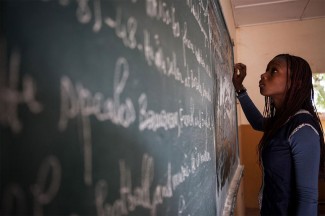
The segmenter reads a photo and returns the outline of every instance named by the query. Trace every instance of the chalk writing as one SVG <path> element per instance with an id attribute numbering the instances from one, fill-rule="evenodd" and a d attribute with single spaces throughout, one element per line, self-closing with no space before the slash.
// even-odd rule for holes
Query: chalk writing
<path id="1" fill-rule="evenodd" d="M 30 186 L 33 197 L 33 215 L 42 216 L 43 214 L 43 206 L 50 203 L 54 198 L 58 192 L 60 187 L 62 174 L 61 167 L 59 160 L 54 155 L 50 155 L 43 161 L 38 171 L 37 176 L 36 184 Z M 5 215 L 12 215 L 16 213 L 20 215 L 25 215 L 27 209 L 25 193 L 19 185 L 15 183 L 11 183 L 5 190 L 3 201 L 3 210 Z"/>
<path id="2" fill-rule="evenodd" d="M 189 82 L 191 79 L 192 83 L 192 88 L 199 92 L 202 97 L 207 99 L 210 103 L 212 100 L 210 90 L 201 88 L 201 86 L 204 86 L 203 80 L 199 83 L 194 79 L 193 74 L 184 77 L 181 70 L 178 65 L 177 61 L 177 57 L 174 51 L 170 56 L 165 53 L 162 46 L 160 46 L 156 39 L 157 35 L 153 36 L 155 37 L 156 45 L 151 42 L 152 37 L 149 31 L 145 29 L 143 31 L 143 44 L 139 43 L 136 39 L 135 35 L 137 30 L 137 20 L 133 17 L 128 18 L 127 24 L 123 24 L 122 19 L 122 10 L 118 7 L 117 12 L 116 19 L 114 20 L 108 17 L 105 22 L 109 28 L 114 28 L 116 33 L 117 37 L 121 39 L 126 47 L 133 49 L 138 48 L 139 51 L 143 52 L 146 61 L 148 65 L 154 67 L 162 74 L 175 80 L 179 83 L 187 87 L 190 87 Z M 202 50 L 196 47 L 191 41 L 188 37 L 187 32 L 187 27 L 186 23 L 184 29 L 183 42 L 183 46 L 184 66 L 188 67 L 186 61 L 186 48 L 190 50 L 194 55 L 199 64 L 204 68 L 203 72 L 205 72 L 211 78 L 211 69 L 209 65 L 205 61 L 203 57 Z M 152 2 L 148 1 L 151 2 L 147 4 L 155 4 L 153 0 Z M 201 72 L 199 69 L 198 71 L 200 74 Z M 155 7 L 153 6 L 147 6 L 150 7 Z"/>
<path id="3" fill-rule="evenodd" d="M 77 0 L 77 5 L 76 14 L 78 21 L 84 24 L 90 22 L 92 15 L 91 10 L 88 4 L 89 0 Z"/>
<path id="4" fill-rule="evenodd" d="M 154 66 L 156 67 L 158 71 L 167 76 L 170 76 L 181 83 L 184 83 L 181 72 L 178 66 L 177 65 L 177 59 L 176 55 L 173 51 L 172 58 L 169 57 L 164 54 L 162 47 L 159 47 L 159 46 L 155 49 L 152 44 L 150 38 L 150 33 L 146 30 L 144 30 L 144 51 L 145 59 L 149 66 L 153 65 Z"/>
<path id="5" fill-rule="evenodd" d="M 224 105 L 222 107 L 218 109 L 219 114 L 220 118 L 218 118 L 219 125 L 223 125 L 226 127 L 217 129 L 221 131 L 221 133 L 219 134 L 222 139 L 231 140 L 230 138 L 234 135 L 228 130 L 225 128 L 235 128 L 235 124 L 236 120 L 234 115 L 231 114 L 235 111 L 234 103 L 231 103 L 231 98 L 233 94 L 233 91 L 231 87 L 232 84 L 229 79 L 221 78 L 220 77 L 219 83 L 218 83 L 220 87 L 220 95 L 218 98 L 219 103 Z"/>
<path id="6" fill-rule="evenodd" d="M 122 21 L 122 12 L 121 8 L 117 8 L 116 20 L 111 19 L 113 18 L 108 17 L 105 19 L 105 23 L 108 27 L 116 29 L 115 30 L 115 34 L 116 32 L 117 37 L 121 39 L 126 47 L 133 49 L 137 47 L 137 42 L 135 36 L 137 29 L 137 21 L 134 17 L 130 17 L 127 19 L 127 23 L 125 25 Z"/>
<path id="7" fill-rule="evenodd" d="M 141 186 L 132 189 L 132 178 L 131 171 L 126 165 L 124 160 L 120 160 L 120 198 L 114 201 L 113 204 L 104 203 L 107 196 L 107 184 L 104 180 L 100 180 L 96 185 L 95 192 L 95 200 L 97 215 L 101 216 L 122 215 L 126 215 L 129 213 L 134 211 L 136 207 L 142 207 L 146 209 L 150 210 L 150 215 L 153 216 L 157 215 L 157 205 L 163 203 L 164 198 L 169 198 L 173 196 L 171 181 L 171 167 L 170 163 L 168 164 L 166 184 L 164 185 L 158 185 L 154 188 L 152 197 L 149 190 L 152 188 L 152 183 L 154 176 L 154 163 L 153 158 L 145 154 L 142 161 L 141 178 Z"/>
<path id="8" fill-rule="evenodd" d="M 236 139 L 235 134 L 231 133 L 224 128 L 233 128 L 233 131 L 236 127 L 235 115 L 231 114 L 235 112 L 235 104 L 230 102 L 231 101 L 231 97 L 234 93 L 232 88 L 230 88 L 231 82 L 229 78 L 228 79 L 221 77 L 218 82 L 218 86 L 220 87 L 220 94 L 218 98 L 218 103 L 225 104 L 217 108 L 217 114 L 219 117 L 217 120 L 217 125 L 222 125 L 225 127 L 217 127 L 217 141 L 216 148 L 218 153 L 217 164 L 217 169 L 218 173 L 217 178 L 217 188 L 219 192 L 229 181 L 228 177 L 230 170 L 229 166 L 235 163 L 237 155 L 236 156 L 237 148 L 234 140 Z"/>
<path id="9" fill-rule="evenodd" d="M 172 52 L 172 58 L 164 54 L 163 48 L 158 46 L 157 48 L 153 47 L 150 39 L 151 37 L 149 32 L 145 30 L 144 33 L 144 53 L 147 64 L 150 66 L 152 65 L 157 68 L 158 71 L 165 75 L 169 77 L 173 77 L 177 81 L 186 87 L 190 87 L 194 89 L 199 92 L 201 96 L 211 102 L 212 100 L 210 90 L 201 87 L 205 84 L 200 80 L 199 80 L 193 75 L 193 71 L 191 71 L 191 74 L 186 77 L 184 77 L 180 69 L 177 65 L 177 57 L 175 53 L 176 52 Z M 202 59 L 201 63 L 209 68 L 210 67 L 204 64 Z M 197 71 L 200 73 L 200 70 Z M 198 56 L 200 55 L 198 52 Z"/>
<path id="10" fill-rule="evenodd" d="M 151 216 L 157 215 L 157 205 L 162 204 L 165 198 L 169 198 L 173 196 L 173 191 L 191 175 L 194 174 L 203 163 L 211 160 L 210 153 L 206 151 L 202 154 L 198 153 L 193 154 L 190 163 L 192 163 L 191 167 L 186 164 L 182 165 L 179 172 L 173 175 L 171 173 L 171 163 L 168 163 L 167 170 L 166 185 L 158 185 L 154 187 L 153 194 L 151 195 L 149 190 L 153 187 L 152 183 L 154 178 L 154 159 L 146 154 L 143 156 L 141 170 L 141 186 L 135 187 L 133 190 L 132 181 L 132 175 L 131 171 L 127 166 L 124 160 L 120 160 L 119 164 L 120 170 L 120 198 L 114 201 L 113 204 L 105 203 L 105 200 L 107 196 L 108 186 L 105 180 L 98 181 L 95 188 L 95 200 L 97 213 L 99 216 L 126 215 L 134 211 L 138 207 L 142 207 L 149 210 Z M 179 213 L 181 213 L 186 209 L 184 196 L 180 196 Z"/>
<path id="11" fill-rule="evenodd" d="M 93 28 L 92 30 L 97 33 L 98 32 L 102 29 L 103 18 L 102 17 L 101 0 L 93 0 L 93 9 L 94 11 L 92 13 L 91 9 L 88 4 L 90 0 L 76 0 L 78 5 L 77 8 L 76 13 L 77 19 L 80 23 L 85 24 L 89 23 L 91 20 L 93 16 L 94 18 L 94 23 Z M 68 5 L 70 0 L 59 0 L 59 3 L 63 6 L 64 6 Z M 104 22 L 110 23 L 112 21 L 111 18 L 107 17 L 108 18 L 105 18 Z M 135 0 L 130 1 L 134 3 L 138 2 Z"/>
<path id="12" fill-rule="evenodd" d="M 93 93 L 79 82 L 75 86 L 68 77 L 64 76 L 61 80 L 61 109 L 58 127 L 62 132 L 66 129 L 69 119 L 73 119 L 80 116 L 82 125 L 82 135 L 84 146 L 84 152 L 85 182 L 90 185 L 92 182 L 91 178 L 92 168 L 92 153 L 91 124 L 89 118 L 92 114 L 97 120 L 104 121 L 108 120 L 117 125 L 120 125 L 126 128 L 135 121 L 136 117 L 134 106 L 131 98 L 126 98 L 124 103 L 120 103 L 120 97 L 125 87 L 129 74 L 129 67 L 126 58 L 119 58 L 116 63 L 114 80 L 113 99 L 109 98 L 105 100 L 103 94 L 99 92 Z M 183 127 L 196 127 L 200 128 L 204 127 L 210 130 L 213 128 L 213 118 L 209 117 L 207 109 L 205 115 L 200 109 L 194 116 L 194 104 L 191 104 L 191 114 L 185 114 L 183 108 L 171 113 L 163 110 L 159 113 L 147 109 L 148 104 L 146 95 L 143 93 L 139 98 L 139 131 L 150 130 L 155 131 L 160 128 L 167 130 L 177 128 L 179 137 Z M 191 80 L 192 84 L 192 88 L 196 88 L 200 93 L 202 90 L 199 80 L 192 76 Z M 206 97 L 211 97 L 208 93 Z"/>
<path id="13" fill-rule="evenodd" d="M 63 6 L 65 6 L 69 5 L 70 1 L 71 0 L 59 0 L 59 4 Z M 44 1 L 46 0 L 42 0 Z"/>
<path id="14" fill-rule="evenodd" d="M 184 210 L 187 208 L 185 199 L 183 195 L 180 195 L 178 203 L 178 215 L 181 216 Z"/>
<path id="15" fill-rule="evenodd" d="M 41 165 L 41 166 L 38 172 L 37 180 L 36 184 L 32 186 L 31 190 L 34 197 L 34 215 L 43 215 L 43 206 L 50 203 L 56 195 L 59 189 L 61 180 L 61 166 L 59 160 L 54 156 L 48 156 L 44 161 Z M 49 183 L 48 184 L 48 180 L 49 176 L 53 176 Z M 51 175 L 51 171 L 52 169 L 52 173 Z M 46 187 L 48 187 L 47 191 Z"/>
<path id="16" fill-rule="evenodd" d="M 137 48 L 141 53 L 142 51 L 149 66 L 154 66 L 158 71 L 167 76 L 172 77 L 177 81 L 187 87 L 188 87 L 188 80 L 185 81 L 180 69 L 177 65 L 177 58 L 175 53 L 173 51 L 171 56 L 167 55 L 160 46 L 154 48 L 150 40 L 150 34 L 148 30 L 144 28 L 144 40 L 143 44 L 139 43 L 136 38 L 138 22 L 134 17 L 128 17 L 126 23 L 123 23 L 122 9 L 117 6 L 115 20 L 108 16 L 104 18 L 104 23 L 109 27 L 115 29 L 117 37 L 121 39 L 126 47 L 133 49 Z M 175 17 L 176 10 L 174 6 L 168 6 L 166 2 L 162 0 L 146 0 L 145 4 L 146 14 L 150 17 L 161 21 L 167 25 L 171 25 L 174 37 L 180 37 L 181 28 L 179 23 Z M 182 40 L 183 46 L 183 54 L 184 66 L 187 66 L 186 49 L 189 49 L 191 53 L 193 53 L 197 61 L 204 69 L 203 71 L 211 78 L 212 77 L 210 65 L 206 61 L 203 56 L 203 51 L 199 48 L 191 41 L 187 32 L 187 24 L 185 21 Z M 208 0 L 205 6 L 202 0 L 195 2 L 191 0 L 187 0 L 187 5 L 198 23 L 203 34 L 207 45 L 211 45 L 206 41 L 210 41 L 208 35 L 203 27 L 201 16 L 206 17 L 208 16 Z M 76 14 L 79 22 L 83 24 L 89 23 L 93 15 L 88 4 L 90 0 L 77 0 L 78 5 L 77 7 Z M 94 5 L 95 23 L 93 27 L 93 31 L 98 32 L 102 27 L 101 0 L 94 0 Z M 198 90 L 203 98 L 207 98 L 211 102 L 210 90 L 200 91 Z M 131 1 L 132 3 L 136 3 L 136 1 Z M 60 3 L 63 5 L 66 3 Z"/>
<path id="17" fill-rule="evenodd" d="M 116 63 L 113 90 L 113 98 L 104 99 L 103 93 L 97 92 L 94 94 L 80 83 L 74 85 L 68 77 L 64 76 L 61 80 L 61 108 L 59 124 L 59 129 L 64 131 L 67 126 L 68 120 L 77 117 L 77 115 L 86 116 L 94 115 L 99 121 L 104 121 L 109 120 L 116 125 L 120 125 L 126 128 L 135 121 L 135 112 L 133 104 L 130 98 L 126 98 L 124 103 L 120 103 L 120 97 L 125 87 L 129 74 L 129 68 L 128 63 L 125 58 L 119 58 Z"/>
<path id="18" fill-rule="evenodd" d="M 206 162 L 211 161 L 211 157 L 209 152 L 206 149 L 203 153 L 197 152 L 197 150 L 195 147 L 195 152 L 191 154 L 191 160 L 188 162 L 181 165 L 180 170 L 181 168 L 180 172 L 176 173 L 172 175 L 172 180 L 173 190 L 174 190 L 182 183 L 192 174 L 195 174 L 198 169 L 202 164 Z"/>
<path id="19" fill-rule="evenodd" d="M 22 91 L 18 91 L 20 78 L 19 73 L 20 71 L 21 57 L 20 53 L 18 49 L 14 49 L 10 55 L 9 66 L 8 70 L 9 70 L 8 84 L 6 85 L 4 82 L 4 86 L 0 86 L 0 123 L 7 126 L 11 128 L 13 132 L 18 133 L 24 128 L 18 116 L 18 105 L 26 104 L 30 112 L 36 114 L 40 113 L 43 109 L 43 105 L 35 99 L 36 95 L 36 85 L 34 79 L 29 75 L 24 75 L 22 78 Z M 6 69 L 1 69 L 0 74 L 0 80 L 6 80 Z"/>
<path id="20" fill-rule="evenodd" d="M 176 38 L 180 36 L 180 25 L 178 21 L 176 21 L 175 16 L 176 11 L 175 7 L 168 7 L 166 2 L 165 2 L 161 0 L 146 0 L 146 12 L 148 16 L 154 18 L 158 20 L 160 20 L 167 25 L 171 25 L 172 29 L 173 35 Z"/>
<path id="21" fill-rule="evenodd" d="M 210 42 L 209 37 L 206 31 L 203 26 L 202 20 L 202 16 L 207 17 L 208 17 L 208 9 L 209 1 L 207 0 L 206 2 L 206 6 L 204 6 L 203 1 L 204 0 L 198 0 L 200 1 L 194 0 L 196 1 L 191 0 L 187 0 L 186 2 L 192 14 L 195 18 L 200 28 L 200 29 L 204 36 L 205 40 L 205 45 L 210 45 L 209 42 Z"/>
<path id="22" fill-rule="evenodd" d="M 147 111 L 147 98 L 145 94 L 142 94 L 139 99 L 139 130 L 141 131 L 145 129 L 155 131 L 159 128 L 162 128 L 166 130 L 170 129 L 175 128 L 178 126 L 178 112 L 167 112 L 163 110 L 159 113 L 155 113 L 155 112 L 151 110 Z"/>
<path id="23" fill-rule="evenodd" d="M 206 72 L 209 77 L 211 77 L 211 68 L 208 63 L 206 63 L 204 59 L 202 50 L 195 45 L 190 39 L 187 33 L 187 24 L 185 21 L 184 26 L 184 31 L 182 39 L 183 45 L 183 54 L 184 66 L 186 66 L 187 62 L 186 52 L 186 48 L 190 50 L 192 54 L 194 54 L 195 57 L 198 63 L 205 69 L 204 72 Z"/>
<path id="24" fill-rule="evenodd" d="M 202 97 L 202 99 L 205 98 L 209 101 L 211 102 L 212 101 L 211 90 L 206 88 L 205 85 L 205 83 L 201 81 L 201 72 L 199 67 L 198 66 L 197 72 L 197 76 L 195 75 L 193 70 L 191 68 L 190 72 L 190 76 L 189 74 L 185 79 L 186 81 L 184 82 L 188 83 L 190 88 L 194 89 L 199 92 Z M 187 68 L 187 75 L 188 73 L 188 66 Z"/>
<path id="25" fill-rule="evenodd" d="M 91 115 L 95 116 L 98 121 L 110 121 L 115 124 L 128 128 L 135 120 L 135 110 L 132 102 L 130 98 L 126 98 L 124 103 L 119 101 L 122 93 L 123 93 L 129 74 L 129 68 L 128 63 L 125 58 L 119 58 L 116 63 L 113 87 L 113 98 L 104 99 L 103 94 L 99 92 L 93 93 L 79 82 L 75 86 L 68 77 L 64 76 L 61 80 L 61 108 L 60 117 L 58 125 L 59 129 L 63 131 L 66 129 L 69 119 L 73 119 L 80 116 L 82 121 L 82 135 L 84 147 L 85 181 L 88 185 L 92 184 L 91 176 L 92 170 L 92 157 L 91 126 L 89 118 Z"/>
<path id="26" fill-rule="evenodd" d="M 26 210 L 26 198 L 24 193 L 22 189 L 19 185 L 15 183 L 11 183 L 4 191 L 3 195 L 2 210 L 4 215 L 23 215 Z"/>
<path id="27" fill-rule="evenodd" d="M 197 113 L 195 113 L 193 101 L 191 104 L 190 114 L 184 113 L 184 108 L 179 108 L 178 111 L 171 112 L 167 112 L 164 110 L 159 111 L 161 112 L 156 112 L 152 110 L 148 110 L 148 103 L 146 94 L 142 93 L 138 100 L 139 104 L 139 130 L 141 131 L 146 130 L 150 130 L 155 131 L 160 128 L 167 130 L 177 128 L 178 130 L 178 135 L 179 137 L 182 131 L 182 128 L 187 127 L 191 127 L 206 128 L 212 131 L 213 125 L 213 119 L 209 115 L 207 109 L 204 116 L 202 110 L 197 110 Z"/>
<path id="28" fill-rule="evenodd" d="M 102 23 L 101 6 L 101 0 L 94 0 L 94 10 L 95 22 L 93 27 L 93 31 L 95 32 L 99 32 L 102 27 Z"/>

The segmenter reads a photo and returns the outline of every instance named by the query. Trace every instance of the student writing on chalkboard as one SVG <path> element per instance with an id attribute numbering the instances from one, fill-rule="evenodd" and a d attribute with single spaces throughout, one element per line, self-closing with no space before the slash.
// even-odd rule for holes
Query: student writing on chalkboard
<path id="1" fill-rule="evenodd" d="M 246 66 L 241 63 L 235 64 L 233 78 L 233 84 L 237 93 L 237 97 L 248 120 L 254 129 L 265 132 L 258 146 L 261 167 L 263 168 L 263 182 L 261 189 L 259 198 L 261 215 L 317 215 L 318 187 L 318 182 L 319 170 L 324 171 L 324 165 L 325 149 L 322 126 L 313 103 L 313 97 L 312 74 L 309 64 L 303 59 L 299 57 L 287 54 L 280 54 L 273 58 L 268 64 L 265 73 L 262 74 L 259 83 L 260 92 L 265 98 L 264 116 L 262 116 L 249 97 L 242 83 L 246 75 Z"/>

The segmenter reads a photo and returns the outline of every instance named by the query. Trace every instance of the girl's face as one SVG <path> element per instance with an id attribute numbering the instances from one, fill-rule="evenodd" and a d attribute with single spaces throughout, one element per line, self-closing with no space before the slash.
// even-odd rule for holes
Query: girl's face
<path id="1" fill-rule="evenodd" d="M 285 95 L 286 91 L 287 79 L 287 65 L 285 60 L 281 58 L 277 57 L 273 59 L 272 59 L 267 66 L 266 71 L 266 72 L 261 75 L 261 80 L 259 81 L 260 93 L 264 96 L 268 96 L 272 98 L 274 102 L 276 107 L 278 108 L 282 105 Z M 290 83 L 289 82 L 288 85 L 288 89 L 290 85 Z"/>

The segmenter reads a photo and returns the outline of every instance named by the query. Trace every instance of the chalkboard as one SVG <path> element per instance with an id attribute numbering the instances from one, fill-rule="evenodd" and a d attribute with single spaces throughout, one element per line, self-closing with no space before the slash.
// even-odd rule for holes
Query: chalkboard
<path id="1" fill-rule="evenodd" d="M 120 0 L 40 0 L 24 1 L 1 1 L 0 76 L 0 211 L 1 215 L 177 215 L 221 215 L 224 207 L 228 189 L 238 163 L 236 105 L 231 80 L 233 61 L 232 45 L 219 4 L 211 0 Z"/>

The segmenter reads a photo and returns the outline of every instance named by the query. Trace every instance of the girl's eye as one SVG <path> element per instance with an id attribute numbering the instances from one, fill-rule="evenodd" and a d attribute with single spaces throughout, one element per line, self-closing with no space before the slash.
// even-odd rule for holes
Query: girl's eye
<path id="1" fill-rule="evenodd" d="M 271 75 L 272 74 L 279 72 L 275 69 L 272 69 L 271 71 Z"/>

